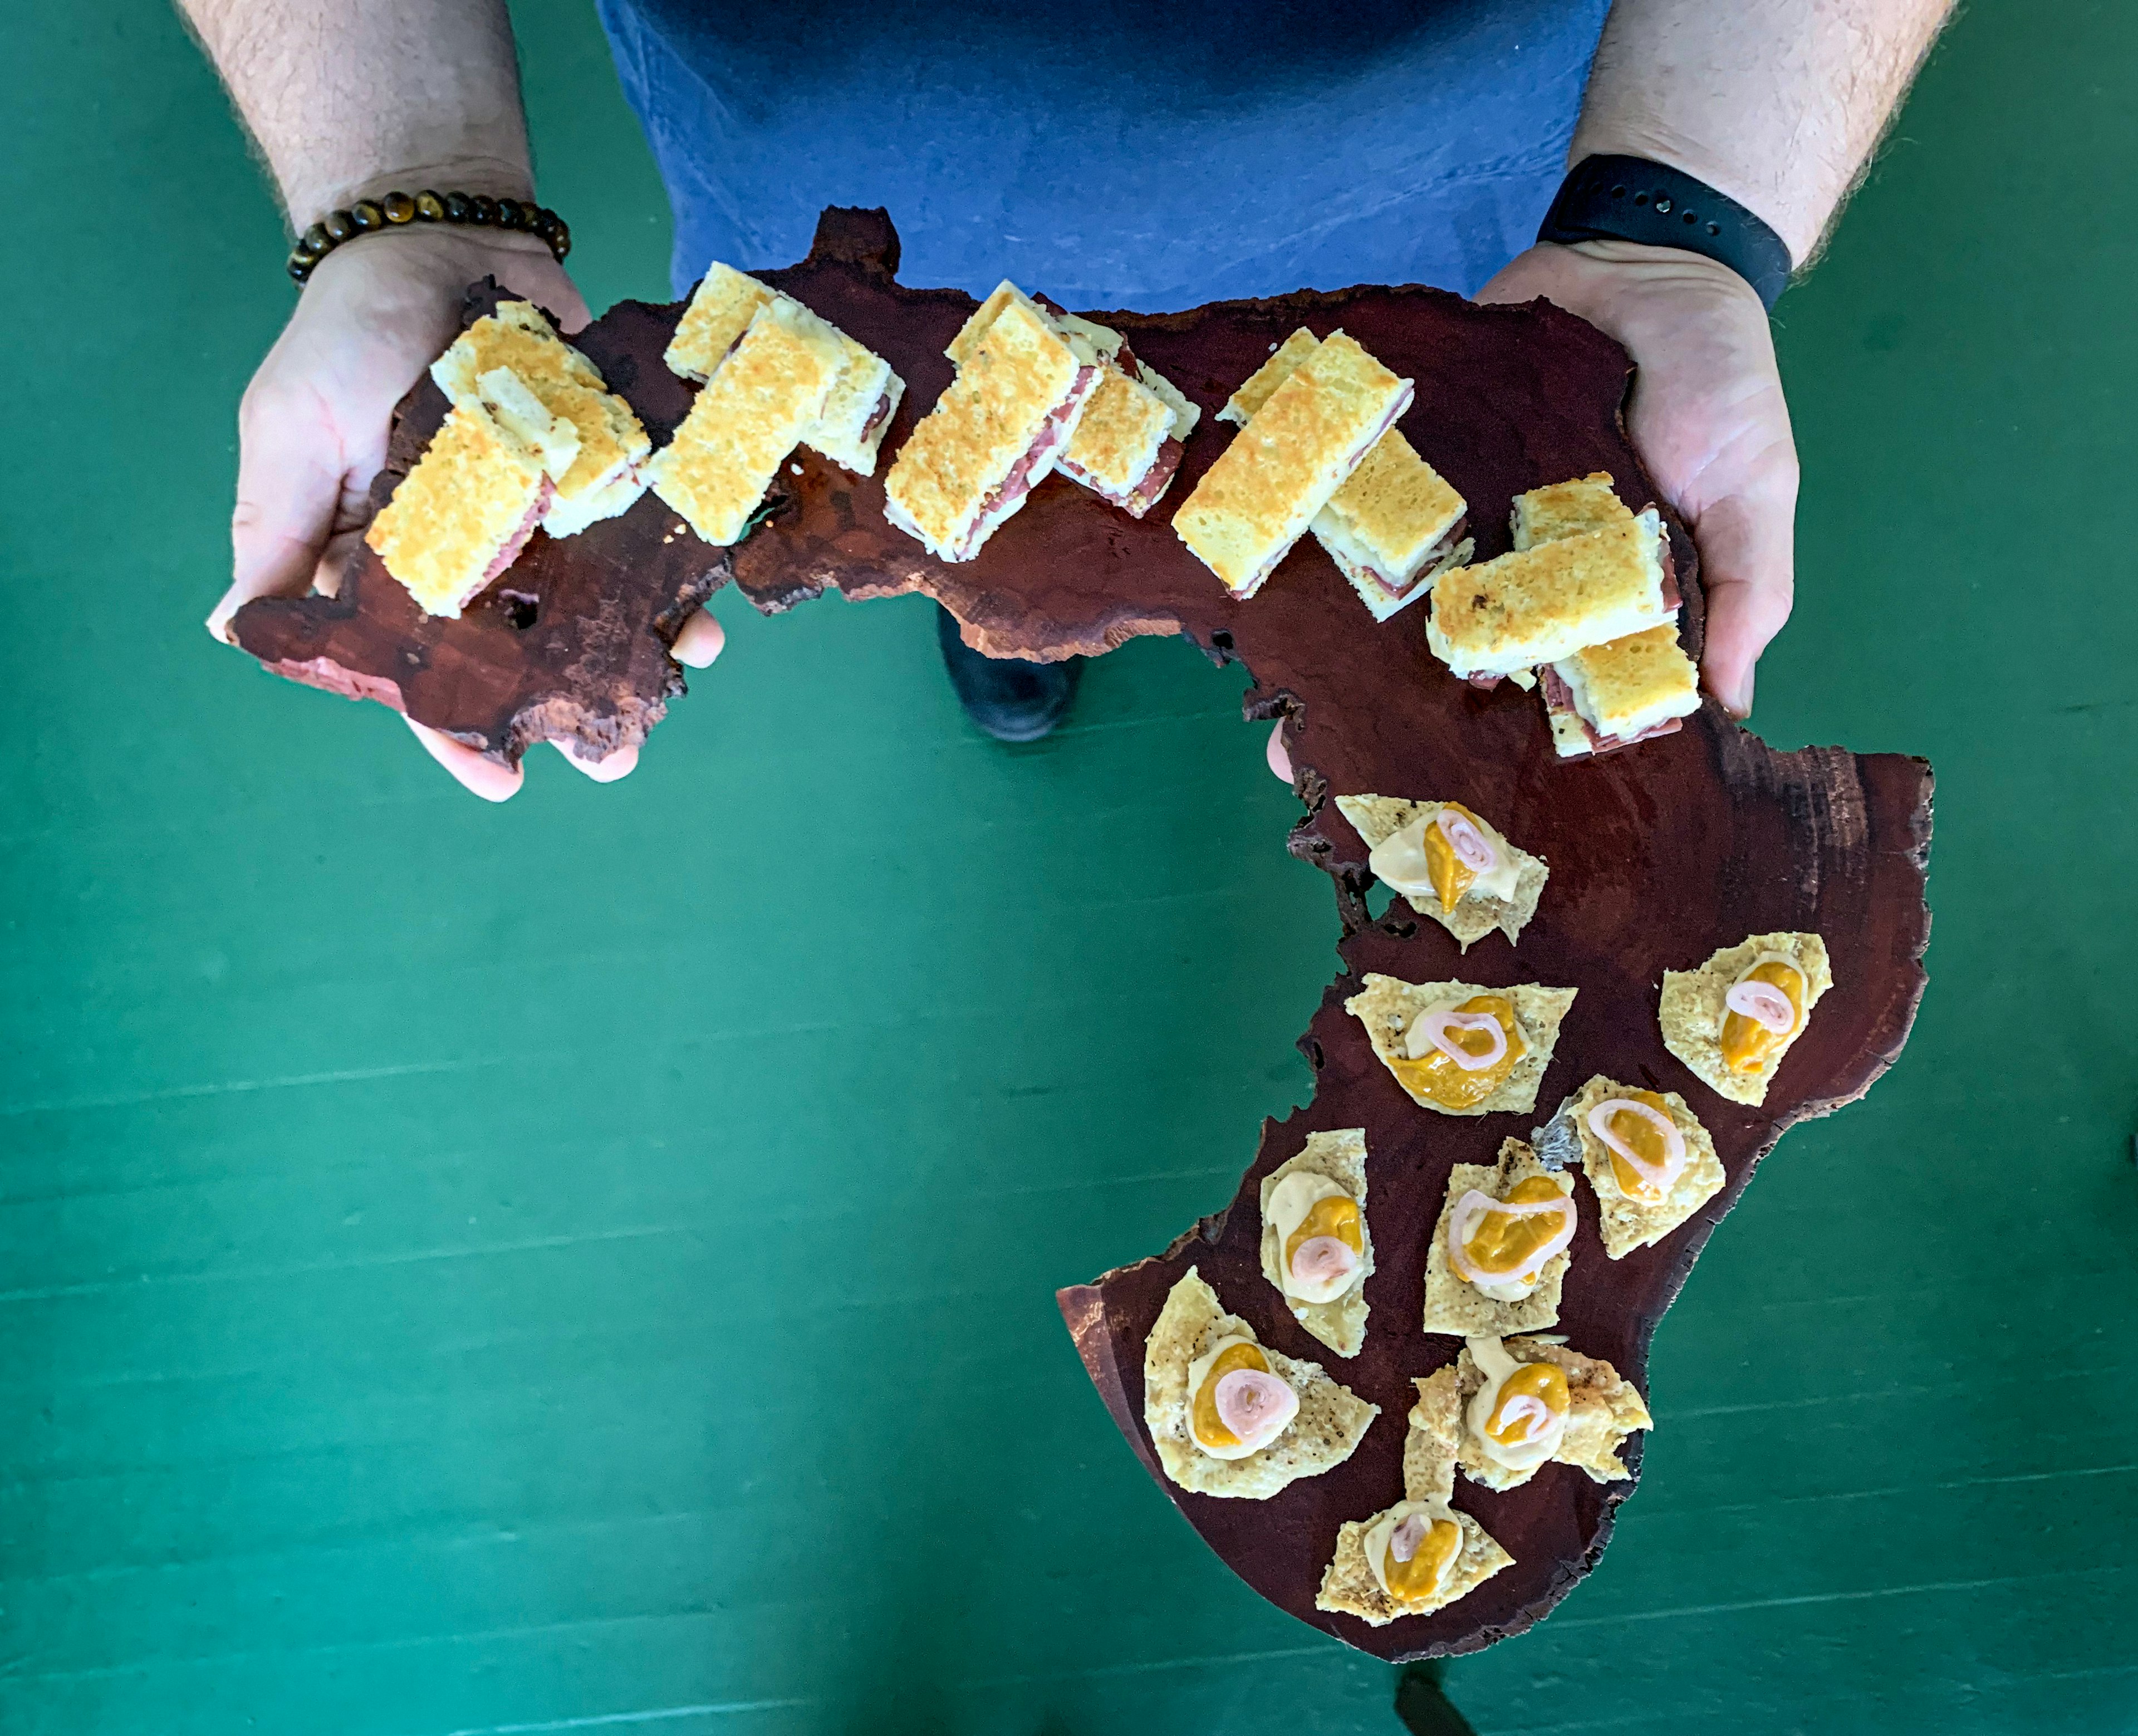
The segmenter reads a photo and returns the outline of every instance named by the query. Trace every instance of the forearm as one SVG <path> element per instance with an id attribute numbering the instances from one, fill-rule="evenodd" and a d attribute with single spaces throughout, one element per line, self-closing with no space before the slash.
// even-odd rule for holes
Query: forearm
<path id="1" fill-rule="evenodd" d="M 1599 47 L 1571 156 L 1623 154 L 1664 162 L 1702 180 L 1754 212 L 1779 232 L 1799 266 L 1810 259 L 1950 10 L 1951 0 L 1615 0 Z"/>
<path id="2" fill-rule="evenodd" d="M 456 180 L 468 190 L 505 197 L 531 197 L 533 190 L 514 42 L 504 0 L 364 0 L 356 4 L 315 4 L 310 0 L 178 0 L 217 69 L 266 161 L 293 226 L 300 228 L 327 211 L 400 183 L 440 187 Z"/>

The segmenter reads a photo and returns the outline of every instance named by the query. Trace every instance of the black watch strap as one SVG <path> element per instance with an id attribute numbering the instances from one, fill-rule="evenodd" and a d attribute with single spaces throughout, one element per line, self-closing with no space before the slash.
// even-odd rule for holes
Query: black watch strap
<path id="1" fill-rule="evenodd" d="M 1788 284 L 1792 266 L 1789 249 L 1777 233 L 1755 213 L 1698 179 L 1668 166 L 1635 157 L 1598 154 L 1584 158 L 1569 172 L 1539 231 L 1538 241 L 1564 244 L 1608 239 L 1680 249 L 1711 258 L 1733 269 L 1749 283 L 1770 310 Z"/>

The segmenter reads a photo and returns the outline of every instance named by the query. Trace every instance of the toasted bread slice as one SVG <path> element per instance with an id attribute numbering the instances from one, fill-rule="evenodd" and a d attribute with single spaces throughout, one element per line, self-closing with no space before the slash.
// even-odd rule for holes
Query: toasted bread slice
<path id="1" fill-rule="evenodd" d="M 1591 646 L 1645 631 L 1667 621 L 1660 520 L 1652 510 L 1625 522 L 1535 545 L 1481 563 L 1443 570 L 1434 581 L 1429 647 L 1458 677 L 1515 675 Z"/>
<path id="2" fill-rule="evenodd" d="M 1224 407 L 1217 412 L 1217 419 L 1245 426 L 1280 385 L 1319 347 L 1319 341 L 1306 327 L 1296 329 L 1280 345 L 1274 347 L 1269 358 L 1232 394 Z"/>
<path id="3" fill-rule="evenodd" d="M 510 565 L 538 525 L 553 489 L 538 453 L 518 440 L 478 402 L 454 406 L 416 466 L 404 477 L 366 532 L 365 542 L 427 614 L 452 618 Z"/>
<path id="4" fill-rule="evenodd" d="M 1383 622 L 1429 590 L 1429 579 L 1444 566 L 1459 563 L 1467 505 L 1462 495 L 1419 456 L 1400 431 L 1392 427 L 1377 441 L 1354 473 L 1312 521 L 1313 532 L 1377 620 Z"/>
<path id="5" fill-rule="evenodd" d="M 1545 689 L 1547 710 L 1552 717 L 1555 745 L 1560 757 L 1574 757 L 1653 737 L 1700 709 L 1698 670 L 1681 647 L 1675 623 L 1667 623 L 1575 652 L 1552 664 Z M 1569 710 L 1573 728 L 1564 728 Z"/>

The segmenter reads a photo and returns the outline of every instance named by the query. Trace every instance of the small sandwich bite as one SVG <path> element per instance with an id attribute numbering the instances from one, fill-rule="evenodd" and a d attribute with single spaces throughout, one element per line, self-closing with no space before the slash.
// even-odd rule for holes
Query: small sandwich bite
<path id="1" fill-rule="evenodd" d="M 1496 989 L 1456 981 L 1417 984 L 1369 972 L 1362 992 L 1345 1002 L 1345 1009 L 1364 1024 L 1375 1053 L 1413 1102 L 1443 1114 L 1465 1115 L 1533 1111 L 1540 1081 L 1550 1061 L 1561 1023 L 1578 991 L 1528 983 Z"/>
<path id="2" fill-rule="evenodd" d="M 1600 1235 L 1607 1256 L 1614 1261 L 1660 1240 L 1678 1228 L 1722 1187 L 1726 1177 L 1710 1135 L 1680 1095 L 1621 1085 L 1599 1074 L 1565 1101 L 1537 1138 L 1540 1153 L 1570 1161 L 1578 1153 L 1597 1199 Z"/>
<path id="3" fill-rule="evenodd" d="M 1231 395 L 1225 406 L 1217 412 L 1217 419 L 1244 427 L 1267 401 L 1275 390 L 1319 347 L 1319 341 L 1308 328 L 1297 328 L 1279 345 L 1273 345 L 1268 359 Z"/>
<path id="4" fill-rule="evenodd" d="M 1413 400 L 1413 382 L 1398 378 L 1340 330 L 1320 342 L 1272 391 L 1174 514 L 1172 524 L 1183 542 L 1242 601 L 1251 597 Z"/>
<path id="5" fill-rule="evenodd" d="M 1573 1465 L 1599 1483 L 1626 1479 L 1630 1475 L 1618 1456 L 1632 1431 L 1652 1426 L 1640 1394 L 1607 1362 L 1580 1355 L 1551 1339 L 1469 1337 L 1457 1363 L 1416 1383 L 1419 1398 L 1412 1416 L 1419 1419 L 1470 1480 L 1501 1492 L 1525 1485 L 1547 1461 Z"/>
<path id="6" fill-rule="evenodd" d="M 1365 1141 L 1363 1129 L 1310 1134 L 1301 1151 L 1270 1172 L 1260 1183 L 1262 1270 L 1306 1331 L 1344 1358 L 1355 1356 L 1364 1344 L 1368 1311 L 1363 1285 L 1374 1270 L 1373 1248 L 1366 1217 Z"/>
<path id="7" fill-rule="evenodd" d="M 1807 1025 L 1816 1002 L 1834 985 L 1826 945 L 1818 934 L 1778 932 L 1752 936 L 1737 946 L 1721 949 L 1696 971 L 1664 973 L 1658 1017 L 1665 1046 L 1706 1084 L 1726 1099 L 1751 1105 L 1761 1105 L 1777 1067 Z"/>
<path id="8" fill-rule="evenodd" d="M 1496 929 L 1514 943 L 1535 913 L 1550 870 L 1545 861 L 1516 848 L 1489 823 L 1461 803 L 1364 795 L 1336 797 L 1338 808 L 1369 847 L 1369 866 L 1376 876 L 1458 939 L 1463 948 Z"/>
<path id="9" fill-rule="evenodd" d="M 1405 1499 L 1365 1520 L 1344 1523 L 1316 1597 L 1317 1608 L 1356 1616 L 1377 1627 L 1408 1616 L 1426 1615 L 1455 1602 L 1514 1560 L 1473 1517 L 1452 1508 L 1456 1459 L 1452 1447 L 1429 1428 L 1421 1405 L 1408 1414 L 1403 1460 Z"/>
<path id="10" fill-rule="evenodd" d="M 1667 602 L 1662 552 L 1667 544 L 1658 515 L 1652 510 L 1601 528 L 1546 541 L 1484 563 L 1444 569 L 1433 582 L 1429 648 L 1457 676 L 1483 686 L 1509 677 L 1527 683 L 1531 668 L 1571 656 L 1574 651 L 1665 624 L 1673 611 Z"/>
<path id="11" fill-rule="evenodd" d="M 1462 535 L 1467 507 L 1462 497 L 1418 455 L 1399 430 L 1390 427 L 1312 522 L 1312 530 L 1376 621 L 1385 621 L 1430 591 L 1432 581 L 1443 568 L 1467 562 L 1475 545 Z"/>
<path id="12" fill-rule="evenodd" d="M 1261 1344 L 1248 1324 L 1224 1313 L 1214 1292 L 1192 1266 L 1173 1287 L 1145 1343 L 1145 1421 L 1162 1468 L 1179 1487 L 1217 1497 L 1266 1499 L 1298 1479 L 1325 1473 L 1349 1458 L 1379 1410 L 1329 1378 L 1318 1364 L 1290 1358 Z"/>
<path id="13" fill-rule="evenodd" d="M 1548 1328 L 1557 1321 L 1561 1287 L 1579 1217 L 1570 1174 L 1548 1169 L 1528 1145 L 1511 1139 L 1504 1142 L 1496 1166 L 1455 1164 L 1428 1252 L 1423 1329 L 1464 1337 L 1501 1337 Z"/>
<path id="14" fill-rule="evenodd" d="M 644 467 L 652 451 L 650 440 L 629 404 L 609 390 L 592 362 L 561 338 L 539 309 L 525 301 L 507 301 L 471 324 L 432 366 L 432 378 L 455 405 L 479 401 L 541 451 L 554 491 L 541 528 L 553 538 L 576 534 L 592 524 L 627 511 L 646 490 Z M 569 445 L 543 430 L 553 423 L 571 430 Z"/>
<path id="15" fill-rule="evenodd" d="M 959 364 L 954 380 L 898 452 L 886 475 L 886 518 L 947 563 L 974 558 L 997 527 L 1019 510 L 1032 488 L 1056 467 L 1101 372 L 1091 348 L 1012 284 L 1005 282 L 976 310 L 946 353 Z"/>
<path id="16" fill-rule="evenodd" d="M 1101 372 L 1057 466 L 1062 473 L 1138 519 L 1166 492 L 1179 467 L 1185 441 L 1202 412 L 1170 383 L 1135 355 L 1120 332 L 1066 312 L 1054 316 L 1063 331 L 1087 341 L 1101 361 Z"/>
<path id="17" fill-rule="evenodd" d="M 669 445 L 655 456 L 647 471 L 652 488 L 706 543 L 725 547 L 741 541 L 781 464 L 817 420 L 843 363 L 839 335 L 806 309 L 786 297 L 776 297 L 757 310 L 743 336 L 699 393 Z"/>
<path id="18" fill-rule="evenodd" d="M 462 608 L 507 568 L 539 526 L 554 493 L 539 452 L 514 436 L 478 401 L 454 407 L 422 455 L 366 530 L 365 542 L 427 615 L 457 618 Z"/>
<path id="19" fill-rule="evenodd" d="M 1681 647 L 1676 624 L 1669 622 L 1576 652 L 1543 667 L 1539 680 L 1558 756 L 1566 759 L 1605 753 L 1675 733 L 1701 703 L 1696 668 Z"/>
<path id="20" fill-rule="evenodd" d="M 849 471 L 865 475 L 872 475 L 880 443 L 904 392 L 904 383 L 883 359 L 828 323 L 839 346 L 839 369 L 820 412 L 799 442 Z M 715 261 L 694 292 L 663 358 L 672 373 L 703 383 L 709 381 L 739 343 L 759 311 L 780 297 L 769 286 Z"/>

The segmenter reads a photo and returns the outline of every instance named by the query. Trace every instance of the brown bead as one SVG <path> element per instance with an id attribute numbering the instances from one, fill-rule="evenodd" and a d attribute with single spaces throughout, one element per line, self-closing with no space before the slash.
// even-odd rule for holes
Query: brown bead
<path id="1" fill-rule="evenodd" d="M 312 263 L 305 261 L 293 255 L 287 263 L 286 268 L 288 274 L 295 282 L 301 285 L 307 280 L 312 269 Z"/>
<path id="2" fill-rule="evenodd" d="M 444 194 L 442 201 L 446 221 L 457 224 L 473 221 L 473 204 L 468 196 L 457 191 Z"/>
<path id="3" fill-rule="evenodd" d="M 359 202 L 350 208 L 350 217 L 356 228 L 362 232 L 373 231 L 385 227 L 385 217 L 378 204 L 373 201 L 367 200 Z"/>
<path id="4" fill-rule="evenodd" d="M 507 197 L 498 200 L 497 227 L 507 230 L 517 230 L 522 227 L 521 207 L 517 200 Z"/>
<path id="5" fill-rule="evenodd" d="M 497 202 L 488 195 L 477 195 L 471 202 L 471 217 L 472 222 L 479 226 L 491 226 L 496 223 L 499 215 Z"/>
<path id="6" fill-rule="evenodd" d="M 560 261 L 568 255 L 571 248 L 571 238 L 568 226 L 559 218 L 556 222 L 554 236 L 550 238 L 550 244 L 554 257 Z"/>
<path id="7" fill-rule="evenodd" d="M 536 211 L 532 232 L 545 242 L 552 242 L 557 232 L 559 220 L 554 212 L 543 207 Z"/>
<path id="8" fill-rule="evenodd" d="M 405 224 L 413 220 L 416 213 L 415 202 L 406 193 L 396 191 L 388 193 L 379 203 L 387 222 L 394 225 Z"/>
<path id="9" fill-rule="evenodd" d="M 344 210 L 337 210 L 329 213 L 322 222 L 321 225 L 329 240 L 338 244 L 346 241 L 359 231 L 350 212 Z"/>
<path id="10" fill-rule="evenodd" d="M 435 191 L 425 190 L 415 195 L 413 202 L 417 219 L 426 222 L 437 222 L 442 220 L 447 214 L 444 202 Z"/>
<path id="11" fill-rule="evenodd" d="M 325 254 L 333 244 L 324 225 L 315 222 L 305 231 L 297 245 L 300 250 L 309 252 L 315 257 Z"/>

